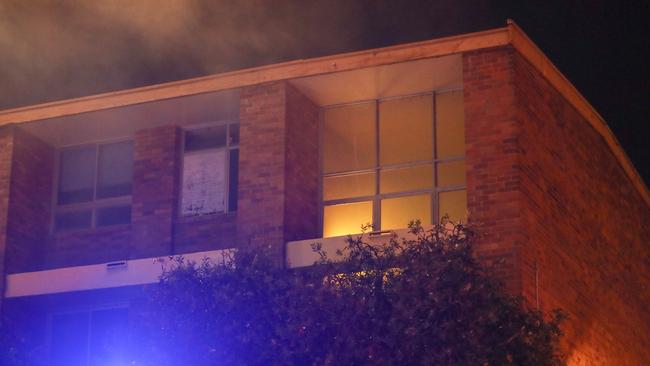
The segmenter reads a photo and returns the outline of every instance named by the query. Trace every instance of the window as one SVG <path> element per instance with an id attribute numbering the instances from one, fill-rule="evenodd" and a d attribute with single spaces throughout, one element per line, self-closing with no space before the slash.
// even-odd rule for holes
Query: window
<path id="1" fill-rule="evenodd" d="M 442 93 L 431 93 L 330 107 L 323 110 L 321 151 L 322 155 L 322 168 L 323 236 L 328 237 L 360 232 L 360 226 L 370 222 L 375 230 L 387 230 L 404 228 L 411 219 L 419 219 L 425 224 L 434 222 L 446 214 L 454 220 L 465 221 L 466 211 L 464 144 L 464 124 L 462 90 Z"/>
<path id="2" fill-rule="evenodd" d="M 123 141 L 113 143 L 88 145 L 67 148 L 60 151 L 59 156 L 58 183 L 54 221 L 54 231 L 62 231 L 131 223 L 131 198 L 133 167 L 133 141 Z"/>
<path id="3" fill-rule="evenodd" d="M 53 366 L 67 366 L 71 365 L 90 366 L 107 366 L 127 364 L 126 349 L 126 338 L 128 322 L 128 308 L 108 308 L 98 310 L 53 314 L 50 318 L 49 364 Z"/>
<path id="4" fill-rule="evenodd" d="M 239 124 L 231 123 L 196 129 L 189 129 L 185 131 L 184 140 L 181 205 L 179 213 L 183 216 L 193 216 L 235 211 L 237 206 L 238 160 Z"/>

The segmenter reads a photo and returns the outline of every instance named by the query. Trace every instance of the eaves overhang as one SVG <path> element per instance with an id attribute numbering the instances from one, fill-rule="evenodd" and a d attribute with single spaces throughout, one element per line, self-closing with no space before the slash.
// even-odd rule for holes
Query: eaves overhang
<path id="1" fill-rule="evenodd" d="M 650 192 L 631 161 L 602 117 L 595 109 L 545 55 L 513 21 L 508 20 L 506 27 L 442 38 L 381 48 L 310 59 L 292 61 L 155 85 L 36 105 L 0 111 L 0 125 L 21 123 L 120 107 L 229 89 L 238 88 L 271 82 L 352 70 L 462 53 L 497 47 L 510 46 L 517 50 L 585 119 L 602 137 L 629 178 L 648 206 L 650 206 Z"/>

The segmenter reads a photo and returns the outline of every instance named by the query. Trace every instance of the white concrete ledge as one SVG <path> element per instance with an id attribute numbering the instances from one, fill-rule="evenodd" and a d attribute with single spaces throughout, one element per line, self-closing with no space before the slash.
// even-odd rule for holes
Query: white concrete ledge
<path id="1" fill-rule="evenodd" d="M 7 284 L 5 294 L 7 298 L 15 297 L 41 295 L 77 291 L 149 284 L 158 282 L 168 257 L 159 257 L 119 261 L 107 263 L 54 269 L 41 271 L 11 274 L 6 277 Z M 187 261 L 193 261 L 199 263 L 206 258 L 218 262 L 222 260 L 225 253 L 233 251 L 232 249 L 210 251 L 180 254 Z"/>
<path id="2" fill-rule="evenodd" d="M 288 242 L 286 245 L 286 264 L 288 268 L 295 268 L 311 266 L 320 260 L 319 254 L 313 251 L 312 246 L 313 243 L 320 243 L 323 251 L 327 254 L 328 258 L 334 261 L 339 261 L 345 258 L 336 254 L 337 250 L 343 249 L 346 247 L 348 235 L 335 237 L 319 238 Z M 368 243 L 384 244 L 388 242 L 392 234 L 396 234 L 399 237 L 414 237 L 410 234 L 408 229 L 399 229 L 399 230 L 352 235 L 354 237 L 362 236 L 363 240 Z"/>

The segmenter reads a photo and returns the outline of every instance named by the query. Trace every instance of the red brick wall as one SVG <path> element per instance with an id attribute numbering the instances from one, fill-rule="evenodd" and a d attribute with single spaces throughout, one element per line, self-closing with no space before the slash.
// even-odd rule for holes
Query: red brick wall
<path id="1" fill-rule="evenodd" d="M 536 262 L 540 306 L 546 311 L 556 308 L 566 309 L 570 316 L 565 328 L 568 354 L 574 365 L 650 365 L 650 226 L 650 210 L 625 174 L 603 139 L 571 105 L 533 68 L 521 56 L 515 55 L 513 65 L 521 131 L 520 142 L 522 158 L 521 181 L 526 224 L 529 238 L 523 258 L 524 294 L 530 303 L 536 303 L 535 268 Z"/>
<path id="2" fill-rule="evenodd" d="M 11 175 L 11 169 L 13 153 L 13 139 L 12 126 L 4 126 L 0 128 L 0 310 L 2 310 L 3 304 L 3 296 L 5 288 L 5 269 L 7 236 L 6 234 L 9 205 L 9 198 Z"/>
<path id="3" fill-rule="evenodd" d="M 7 247 L 7 254 L 11 259 L 7 264 L 7 271 L 10 273 L 36 270 L 42 266 L 44 261 L 44 245 L 48 236 L 52 201 L 54 152 L 54 148 L 17 127 L 14 130 L 14 147 L 7 233 L 8 238 Z"/>
<path id="4" fill-rule="evenodd" d="M 575 365 L 650 365 L 650 316 L 646 308 L 650 303 L 650 211 L 625 174 L 603 139 L 544 78 L 510 47 L 466 53 L 463 58 L 468 178 L 468 205 L 470 222 L 480 225 L 482 236 L 478 250 L 481 258 L 504 257 L 510 262 L 502 271 L 510 292 L 524 294 L 528 305 L 546 311 L 560 307 L 569 314 L 563 346 L 568 359 Z"/>
<path id="5" fill-rule="evenodd" d="M 237 242 L 237 225 L 236 220 L 237 216 L 236 212 L 232 212 L 225 214 L 216 214 L 194 217 L 187 217 L 176 219 L 178 220 L 174 225 L 174 253 L 178 254 L 229 248 L 236 246 Z"/>
<path id="6" fill-rule="evenodd" d="M 144 257 L 171 254 L 172 250 L 173 230 L 173 222 L 177 214 L 180 168 L 181 130 L 175 126 L 164 126 L 136 132 L 134 144 L 134 166 L 132 216 L 133 239 L 131 257 Z"/>
<path id="7" fill-rule="evenodd" d="M 134 163 L 132 219 L 131 224 L 68 232 L 54 233 L 48 238 L 46 268 L 52 268 L 105 262 L 123 259 L 148 257 L 218 249 L 236 246 L 236 213 L 177 218 L 177 210 L 179 193 L 181 130 L 175 126 L 165 126 L 136 132 L 134 144 Z"/>
<path id="8" fill-rule="evenodd" d="M 164 126 L 136 132 L 134 139 L 134 163 L 132 201 L 132 221 L 130 225 L 121 225 L 92 229 L 55 233 L 49 236 L 47 250 L 45 268 L 51 268 L 109 262 L 116 260 L 168 255 L 172 253 L 173 223 L 176 214 L 180 159 L 180 144 L 181 132 L 177 126 Z"/>
<path id="9" fill-rule="evenodd" d="M 278 82 L 245 88 L 241 91 L 240 114 L 240 136 L 238 206 L 237 218 L 238 224 L 238 241 L 240 245 L 263 246 L 272 246 L 279 256 L 283 256 L 284 237 L 283 226 L 285 183 L 284 173 L 285 165 L 286 122 L 285 115 L 285 83 Z"/>
<path id="10" fill-rule="evenodd" d="M 5 208 L 11 212 L 8 229 L 1 229 L 2 255 L 4 255 L 4 236 L 8 233 L 7 244 L 10 258 L 8 270 L 14 272 L 101 263 L 117 260 L 219 249 L 236 246 L 236 213 L 222 214 L 191 218 L 177 218 L 177 209 L 179 189 L 181 131 L 175 125 L 137 131 L 134 143 L 134 165 L 132 219 L 132 224 L 56 233 L 50 234 L 49 227 L 52 198 L 54 159 L 54 149 L 24 132 L 17 129 L 14 143 L 13 127 L 4 129 L 0 155 L 0 164 L 6 158 L 5 174 L 7 182 L 11 182 L 11 201 L 6 194 L 0 197 L 12 205 Z M 1 215 L 0 225 L 5 224 L 7 215 Z M 3 185 L 0 177 L 0 194 Z"/>
<path id="11" fill-rule="evenodd" d="M 46 262 L 42 268 L 46 269 L 102 263 L 138 257 L 133 254 L 131 225 L 114 226 L 55 233 L 51 234 L 47 241 Z"/>
<path id="12" fill-rule="evenodd" d="M 312 164 L 317 157 L 318 146 L 317 141 L 317 120 L 308 120 L 317 116 L 315 106 L 285 82 L 276 82 L 244 88 L 241 94 L 240 115 L 241 130 L 238 218 L 238 240 L 241 245 L 267 246 L 277 253 L 278 263 L 284 263 L 284 247 L 287 237 L 292 239 L 314 237 L 317 221 L 314 208 L 318 201 L 317 188 L 318 164 Z"/>
<path id="13" fill-rule="evenodd" d="M 500 276 L 504 279 L 509 290 L 515 293 L 521 293 L 521 247 L 526 241 L 521 211 L 523 198 L 521 190 L 520 153 L 517 141 L 521 131 L 521 127 L 517 120 L 514 87 L 514 71 L 512 67 L 513 50 L 510 47 L 463 54 L 463 74 L 465 113 L 468 214 L 469 223 L 479 225 L 482 237 L 479 243 L 478 255 L 487 261 L 504 258 L 505 262 L 500 268 Z"/>
<path id="14" fill-rule="evenodd" d="M 319 152 L 318 147 L 319 135 L 319 108 L 310 100 L 288 83 L 287 87 L 286 116 L 286 137 L 287 141 L 285 178 L 286 182 L 285 213 L 285 241 L 289 241 L 315 238 L 319 236 L 318 227 L 319 193 L 318 189 L 319 179 Z"/>

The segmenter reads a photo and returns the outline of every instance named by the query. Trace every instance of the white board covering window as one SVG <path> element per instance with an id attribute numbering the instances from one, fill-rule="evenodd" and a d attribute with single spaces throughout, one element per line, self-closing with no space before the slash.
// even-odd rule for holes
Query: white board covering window
<path id="1" fill-rule="evenodd" d="M 229 124 L 185 131 L 185 145 L 183 159 L 182 190 L 180 206 L 180 212 L 182 216 L 190 216 L 205 215 L 236 210 L 237 170 L 237 160 L 238 124 Z"/>

